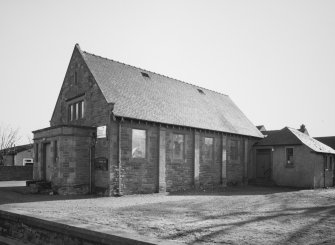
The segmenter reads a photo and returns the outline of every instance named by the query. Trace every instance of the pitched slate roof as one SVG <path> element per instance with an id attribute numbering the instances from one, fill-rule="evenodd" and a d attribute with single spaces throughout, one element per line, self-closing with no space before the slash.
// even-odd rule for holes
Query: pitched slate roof
<path id="1" fill-rule="evenodd" d="M 203 88 L 161 75 L 85 52 L 83 52 L 79 49 L 90 70 L 108 103 L 114 103 L 114 108 L 113 112 L 117 116 L 183 126 L 224 132 L 263 138 L 263 136 L 258 130 L 228 96 Z"/>
<path id="2" fill-rule="evenodd" d="M 20 145 L 4 149 L 0 151 L 0 153 L 11 154 L 16 154 L 23 151 L 28 150 L 33 148 L 33 144 L 26 144 L 24 145 Z"/>
<path id="3" fill-rule="evenodd" d="M 262 134 L 266 136 L 268 136 L 278 132 L 279 131 L 281 130 L 267 130 L 265 131 L 261 131 Z"/>
<path id="4" fill-rule="evenodd" d="M 327 145 L 332 148 L 335 149 L 335 136 L 330 136 L 326 137 L 315 137 L 313 138 L 321 142 L 326 145 Z"/>
<path id="5" fill-rule="evenodd" d="M 299 145 L 303 144 L 310 148 L 312 150 L 316 152 L 322 153 L 326 153 L 335 154 L 335 150 L 328 146 L 322 143 L 306 134 L 303 133 L 298 130 L 293 128 L 285 127 L 285 128 L 267 136 L 267 137 L 261 140 L 257 143 L 257 146 L 264 146 L 287 145 Z"/>

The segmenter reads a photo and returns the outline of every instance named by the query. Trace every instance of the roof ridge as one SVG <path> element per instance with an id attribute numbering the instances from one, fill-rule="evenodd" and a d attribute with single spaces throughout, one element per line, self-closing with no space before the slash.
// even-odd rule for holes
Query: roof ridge
<path id="1" fill-rule="evenodd" d="M 86 54 L 87 54 L 100 58 L 105 59 L 109 61 L 111 61 L 127 66 L 138 69 L 144 71 L 148 72 L 161 76 L 174 80 L 178 82 L 180 82 L 191 86 L 202 89 L 216 93 L 222 95 L 229 97 L 227 94 L 225 94 L 209 89 L 190 83 L 170 77 L 166 75 L 161 74 L 154 72 L 138 67 L 131 65 L 118 61 L 108 58 L 104 57 L 91 53 L 90 53 L 86 51 L 81 51 Z"/>

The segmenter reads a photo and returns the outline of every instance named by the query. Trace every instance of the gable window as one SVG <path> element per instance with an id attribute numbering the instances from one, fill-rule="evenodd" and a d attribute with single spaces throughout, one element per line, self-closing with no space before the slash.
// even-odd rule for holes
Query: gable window
<path id="1" fill-rule="evenodd" d="M 77 120 L 83 118 L 84 118 L 84 101 L 81 101 L 73 103 L 68 106 L 68 115 L 69 121 Z"/>
<path id="2" fill-rule="evenodd" d="M 230 159 L 233 160 L 238 160 L 238 141 L 236 140 L 230 140 Z"/>
<path id="3" fill-rule="evenodd" d="M 184 157 L 184 135 L 180 134 L 173 134 L 173 159 L 180 160 L 182 160 Z"/>
<path id="4" fill-rule="evenodd" d="M 213 138 L 209 138 L 205 137 L 204 140 L 204 156 L 205 160 L 212 160 L 213 158 Z"/>
<path id="5" fill-rule="evenodd" d="M 293 159 L 294 153 L 293 148 L 286 148 L 286 162 L 287 166 L 293 166 L 294 164 Z"/>
<path id="6" fill-rule="evenodd" d="M 146 130 L 132 129 L 132 158 L 145 158 L 146 156 Z"/>

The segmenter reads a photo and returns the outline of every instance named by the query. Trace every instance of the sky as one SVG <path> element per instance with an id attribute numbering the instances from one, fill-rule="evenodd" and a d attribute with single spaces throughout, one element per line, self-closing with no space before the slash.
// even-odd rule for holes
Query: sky
<path id="1" fill-rule="evenodd" d="M 184 81 L 228 95 L 255 125 L 264 125 L 269 130 L 282 128 L 286 126 L 299 128 L 301 124 L 305 124 L 311 136 L 335 136 L 335 1 L 311 0 L 243 0 L 219 1 L 179 0 L 160 1 L 156 0 L 89 1 L 13 0 L 0 0 L 0 7 L 0 113 L 0 124 L 20 129 L 21 143 L 27 143 L 32 136 L 31 131 L 48 127 L 75 43 L 79 43 L 82 50 Z"/>

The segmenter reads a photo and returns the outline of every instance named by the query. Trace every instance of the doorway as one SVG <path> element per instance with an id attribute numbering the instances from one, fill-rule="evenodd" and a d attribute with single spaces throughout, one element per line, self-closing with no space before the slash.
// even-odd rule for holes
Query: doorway
<path id="1" fill-rule="evenodd" d="M 46 181 L 51 181 L 52 171 L 51 172 L 52 163 L 52 159 L 51 146 L 50 142 L 43 144 L 43 154 L 42 171 L 42 179 Z"/>
<path id="2" fill-rule="evenodd" d="M 271 160 L 271 149 L 257 149 L 256 152 L 256 178 L 265 179 L 270 180 L 272 175 Z"/>

